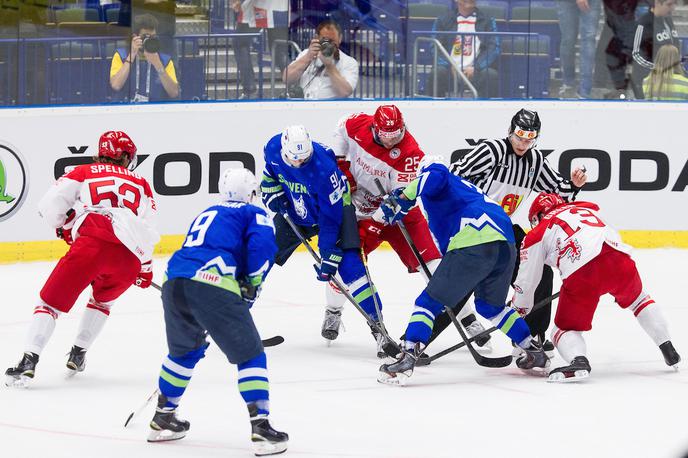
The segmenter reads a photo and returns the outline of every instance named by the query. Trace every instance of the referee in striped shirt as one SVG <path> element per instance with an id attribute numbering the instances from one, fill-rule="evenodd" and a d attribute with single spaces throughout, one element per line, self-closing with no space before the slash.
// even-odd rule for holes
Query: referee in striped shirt
<path id="1" fill-rule="evenodd" d="M 567 201 L 573 201 L 576 195 L 586 182 L 587 177 L 583 169 L 577 168 L 572 172 L 570 181 L 564 178 L 548 163 L 541 151 L 535 148 L 542 124 L 536 111 L 521 109 L 512 117 L 508 137 L 503 139 L 489 140 L 482 142 L 461 159 L 450 166 L 451 172 L 473 183 L 495 202 L 499 203 L 508 215 L 512 216 L 521 203 L 527 200 L 530 193 L 543 191 L 560 194 Z M 525 316 L 533 337 L 538 337 L 547 351 L 553 351 L 552 343 L 546 342 L 545 333 L 550 323 L 551 303 Z M 540 283 L 535 293 L 535 302 L 552 295 L 553 273 L 551 267 L 546 266 Z M 439 334 L 451 322 L 444 312 L 436 321 L 431 340 Z M 519 247 L 526 233 L 519 225 L 513 225 L 517 247 Z M 456 314 L 461 309 L 470 295 L 457 304 L 455 310 Z M 517 256 L 512 281 L 516 278 L 520 259 Z"/>

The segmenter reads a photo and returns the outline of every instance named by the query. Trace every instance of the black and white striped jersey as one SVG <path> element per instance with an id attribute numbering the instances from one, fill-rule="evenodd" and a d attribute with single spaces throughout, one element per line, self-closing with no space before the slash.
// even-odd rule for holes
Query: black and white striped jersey
<path id="1" fill-rule="evenodd" d="M 511 217 L 522 202 L 526 200 L 531 192 L 552 192 L 560 195 L 568 201 L 573 201 L 579 189 L 574 186 L 571 181 L 562 177 L 547 161 L 541 151 L 535 148 L 530 149 L 526 154 L 520 157 L 515 153 L 508 139 L 487 140 L 482 142 L 466 155 L 456 162 L 450 165 L 450 170 L 453 174 L 458 175 L 479 187 L 487 196 L 502 206 L 506 213 Z"/>

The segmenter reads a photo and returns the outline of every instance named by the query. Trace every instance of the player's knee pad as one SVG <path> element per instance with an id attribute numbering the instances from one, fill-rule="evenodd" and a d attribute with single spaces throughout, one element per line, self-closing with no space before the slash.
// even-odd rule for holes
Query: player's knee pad
<path id="1" fill-rule="evenodd" d="M 490 304 L 485 301 L 481 299 L 476 298 L 474 302 L 475 304 L 475 310 L 482 316 L 488 319 L 492 319 L 503 311 L 505 307 L 503 304 L 498 306 Z"/>
<path id="2" fill-rule="evenodd" d="M 422 308 L 426 310 L 434 316 L 436 316 L 443 311 L 444 307 L 440 302 L 434 299 L 428 294 L 426 290 L 423 291 L 418 297 L 415 302 L 415 305 Z"/>
<path id="3" fill-rule="evenodd" d="M 338 270 L 343 282 L 348 285 L 366 275 L 365 269 L 361 260 L 359 252 L 356 250 L 344 250 L 343 257 Z"/>
<path id="4" fill-rule="evenodd" d="M 109 316 L 111 308 L 114 304 L 114 301 L 104 302 L 98 301 L 92 296 L 91 296 L 86 307 L 100 312 L 107 316 Z"/>
<path id="5" fill-rule="evenodd" d="M 627 308 L 637 317 L 641 313 L 643 309 L 650 305 L 654 303 L 654 301 L 649 294 L 642 290 L 639 295 Z"/>

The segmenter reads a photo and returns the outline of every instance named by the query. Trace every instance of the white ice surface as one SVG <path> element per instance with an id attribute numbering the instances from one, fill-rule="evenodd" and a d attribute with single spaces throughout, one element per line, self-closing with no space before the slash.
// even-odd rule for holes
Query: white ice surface
<path id="1" fill-rule="evenodd" d="M 416 371 L 405 388 L 379 385 L 373 341 L 362 318 L 349 306 L 343 314 L 347 330 L 329 349 L 320 335 L 324 295 L 322 284 L 316 281 L 307 253 L 296 253 L 285 268 L 275 268 L 259 301 L 254 307 L 254 316 L 263 337 L 282 334 L 287 342 L 267 350 L 270 374 L 272 423 L 290 434 L 289 457 L 580 457 L 679 457 L 688 449 L 687 410 L 688 369 L 677 373 L 665 365 L 658 349 L 643 332 L 630 312 L 620 310 L 608 296 L 603 298 L 595 318 L 593 331 L 586 335 L 592 376 L 580 384 L 547 384 L 544 379 L 525 376 L 514 367 L 491 369 L 478 367 L 466 351 L 458 351 Z M 180 408 L 180 416 L 191 420 L 192 429 L 184 440 L 166 444 L 149 444 L 145 441 L 152 405 L 126 430 L 122 425 L 129 412 L 137 408 L 156 387 L 160 364 L 166 352 L 161 304 L 157 291 L 133 288 L 118 301 L 104 330 L 89 353 L 86 372 L 65 380 L 65 356 L 72 344 L 85 300 L 83 295 L 71 313 L 60 318 L 55 332 L 41 359 L 33 385 L 27 391 L 0 387 L 0 457 L 222 457 L 249 456 L 249 428 L 245 406 L 236 388 L 236 371 L 213 345 L 199 364 Z M 646 287 L 669 320 L 675 347 L 688 358 L 688 311 L 685 297 L 688 250 L 639 250 L 635 254 Z M 6 368 L 18 361 L 37 294 L 54 263 L 34 263 L 0 266 L 3 313 L 0 317 L 0 361 Z M 383 297 L 387 327 L 396 338 L 404 330 L 414 299 L 423 286 L 421 277 L 407 274 L 391 251 L 374 253 L 370 261 L 373 276 Z M 458 334 L 450 329 L 429 349 L 431 354 L 458 341 Z M 494 335 L 495 355 L 505 355 L 511 347 L 503 335 Z M 155 276 L 160 280 L 165 260 L 156 259 Z"/>

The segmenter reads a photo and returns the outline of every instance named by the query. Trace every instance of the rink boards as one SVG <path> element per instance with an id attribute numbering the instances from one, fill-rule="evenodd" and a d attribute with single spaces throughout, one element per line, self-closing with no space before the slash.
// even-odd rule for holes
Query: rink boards
<path id="1" fill-rule="evenodd" d="M 52 259 L 64 254 L 66 247 L 42 221 L 36 210 L 38 200 L 63 172 L 76 165 L 88 162 L 97 152 L 98 137 L 106 130 L 125 130 L 138 145 L 139 165 L 135 171 L 149 180 L 159 205 L 158 227 L 163 238 L 156 251 L 161 255 L 176 250 L 193 216 L 217 200 L 217 180 L 224 169 L 242 164 L 260 173 L 263 166 L 262 149 L 267 140 L 290 124 L 306 124 L 314 140 L 327 144 L 340 117 L 359 111 L 372 112 L 381 102 L 346 101 L 342 102 L 271 102 L 172 104 L 16 109 L 0 109 L 0 263 Z M 688 214 L 684 211 L 688 184 L 688 155 L 681 136 L 688 120 L 684 105 L 669 103 L 581 102 L 549 102 L 398 101 L 409 129 L 427 154 L 442 155 L 447 162 L 471 149 L 480 139 L 505 137 L 512 114 L 522 107 L 538 110 L 544 126 L 538 146 L 565 177 L 573 168 L 583 165 L 588 169 L 589 181 L 578 199 L 597 201 L 607 222 L 621 231 L 625 241 L 637 247 L 688 247 Z M 522 203 L 515 220 L 524 224 L 529 202 Z"/>

